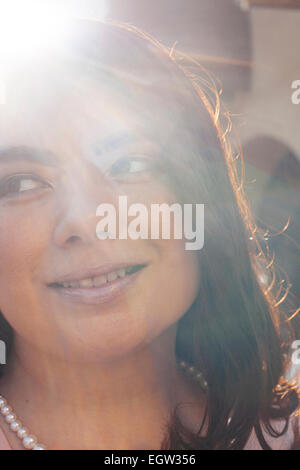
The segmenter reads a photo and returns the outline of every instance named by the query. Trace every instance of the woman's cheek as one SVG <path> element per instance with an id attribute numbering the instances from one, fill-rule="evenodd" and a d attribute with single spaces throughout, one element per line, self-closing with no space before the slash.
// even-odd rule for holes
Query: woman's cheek
<path id="1" fill-rule="evenodd" d="M 40 267 L 43 258 L 49 245 L 50 235 L 51 231 L 49 227 L 50 220 L 36 208 L 32 208 L 26 211 L 23 205 L 18 207 L 9 206 L 0 208 L 0 273 L 0 310 L 1 310 L 4 299 L 9 298 L 11 303 L 14 303 L 20 295 L 24 296 L 24 300 L 26 303 L 26 290 L 29 290 L 27 295 L 32 295 L 32 284 L 35 279 L 36 273 Z M 9 292 L 13 294 L 9 296 Z"/>

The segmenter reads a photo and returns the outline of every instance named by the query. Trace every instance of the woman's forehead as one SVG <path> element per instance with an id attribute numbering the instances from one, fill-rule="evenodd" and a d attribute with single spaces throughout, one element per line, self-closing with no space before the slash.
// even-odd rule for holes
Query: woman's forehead
<path id="1" fill-rule="evenodd" d="M 151 90 L 129 81 L 120 80 L 106 81 L 84 76 L 69 77 L 64 70 L 59 77 L 57 74 L 48 74 L 44 71 L 40 71 L 36 76 L 24 76 L 21 80 L 15 79 L 10 81 L 7 87 L 5 104 L 0 105 L 0 141 L 11 141 L 15 143 L 33 143 L 40 144 L 44 141 L 56 142 L 61 139 L 92 139 L 114 135 L 145 135 L 158 141 L 161 133 L 168 132 L 168 126 L 172 121 L 168 115 L 169 108 L 160 103 L 160 97 Z"/>

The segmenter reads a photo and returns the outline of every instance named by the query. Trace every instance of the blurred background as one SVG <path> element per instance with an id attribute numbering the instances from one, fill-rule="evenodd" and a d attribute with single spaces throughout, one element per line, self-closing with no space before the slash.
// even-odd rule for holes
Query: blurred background
<path id="1" fill-rule="evenodd" d="M 245 189 L 257 221 L 264 225 L 270 248 L 275 254 L 275 258 L 282 268 L 286 282 L 290 281 L 292 295 L 297 308 L 300 304 L 300 95 L 297 104 L 292 102 L 293 82 L 300 79 L 300 0 L 87 0 L 83 1 L 69 0 L 52 0 L 51 4 L 83 16 L 115 19 L 133 24 L 147 31 L 168 46 L 175 46 L 177 50 L 186 52 L 218 77 L 224 102 L 233 115 L 233 121 L 239 134 L 243 148 L 246 170 Z M 15 15 L 20 15 L 20 3 L 13 0 L 1 0 L 0 5 L 3 12 L 9 3 Z M 35 11 L 34 2 L 21 0 L 22 10 L 32 8 L 33 16 Z M 290 222 L 283 234 L 272 236 L 286 226 Z"/>

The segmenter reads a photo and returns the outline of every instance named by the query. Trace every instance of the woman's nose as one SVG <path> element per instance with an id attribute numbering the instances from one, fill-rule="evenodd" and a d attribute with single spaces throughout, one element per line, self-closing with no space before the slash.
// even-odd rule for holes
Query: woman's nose
<path id="1" fill-rule="evenodd" d="M 56 245 L 61 247 L 66 248 L 77 243 L 90 244 L 99 241 L 96 232 L 96 228 L 100 218 L 96 216 L 96 210 L 100 203 L 111 203 L 116 209 L 116 195 L 111 184 L 100 174 L 97 176 L 94 168 L 94 173 L 89 176 L 85 171 L 78 178 L 72 177 L 64 191 L 61 200 L 61 208 L 59 208 L 59 217 L 55 227 L 54 238 Z"/>

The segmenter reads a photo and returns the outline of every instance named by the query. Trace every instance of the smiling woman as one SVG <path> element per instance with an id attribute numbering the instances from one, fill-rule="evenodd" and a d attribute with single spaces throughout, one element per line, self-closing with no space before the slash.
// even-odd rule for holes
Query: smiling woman
<path id="1" fill-rule="evenodd" d="M 75 19 L 65 26 L 65 43 L 56 51 L 12 64 L 7 69 L 7 102 L 0 110 L 0 280 L 1 338 L 7 344 L 7 364 L 1 367 L 0 391 L 1 425 L 8 446 L 15 449 L 33 448 L 62 449 L 239 449 L 250 447 L 291 447 L 294 437 L 290 417 L 299 405 L 297 391 L 282 378 L 285 368 L 283 334 L 287 337 L 283 313 L 279 312 L 270 290 L 264 290 L 257 277 L 259 240 L 239 183 L 232 153 L 207 96 L 164 47 L 139 30 L 124 24 Z M 97 208 L 100 203 L 117 204 L 119 196 L 126 196 L 129 204 L 143 204 L 147 209 L 153 204 L 206 204 L 205 247 L 200 251 L 186 251 L 183 239 L 97 239 Z M 131 165 L 138 157 L 140 166 Z M 283 430 L 275 426 L 287 423 Z"/>

